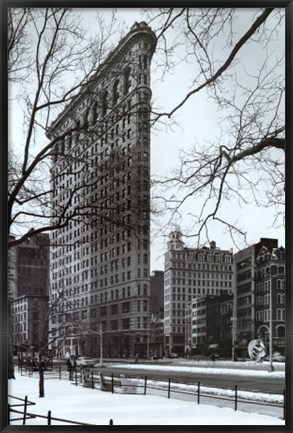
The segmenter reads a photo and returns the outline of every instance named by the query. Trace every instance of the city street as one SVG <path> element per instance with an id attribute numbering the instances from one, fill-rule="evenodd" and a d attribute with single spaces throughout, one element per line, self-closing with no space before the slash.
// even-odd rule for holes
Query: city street
<path id="1" fill-rule="evenodd" d="M 198 380 L 202 385 L 219 387 L 220 388 L 234 388 L 236 383 L 241 390 L 275 393 L 282 393 L 285 388 L 285 377 L 271 376 L 258 376 L 254 374 L 249 375 L 249 369 L 254 373 L 257 371 L 263 372 L 268 370 L 268 362 L 256 364 L 250 361 L 244 362 L 232 362 L 228 360 L 220 360 L 212 363 L 208 361 L 195 361 L 178 358 L 173 360 L 164 357 L 164 359 L 147 361 L 140 361 L 139 365 L 135 364 L 132 365 L 132 361 L 128 359 L 105 359 L 103 363 L 102 372 L 108 374 L 112 373 L 116 376 L 123 374 L 130 377 L 139 377 L 143 378 L 146 376 L 150 379 L 159 379 L 168 381 L 169 377 L 175 382 L 198 384 Z M 211 367 L 213 370 L 227 368 L 235 370 L 235 374 L 224 375 L 222 372 L 218 374 L 211 374 Z M 285 367 L 284 363 L 274 363 L 274 368 L 276 372 L 280 372 L 284 371 Z M 185 366 L 187 368 L 191 367 L 200 369 L 198 373 L 183 371 Z M 65 361 L 54 359 L 54 365 L 61 364 L 65 369 Z M 93 368 L 94 374 L 98 374 L 101 368 L 97 366 Z M 248 372 L 245 375 L 241 374 L 236 370 L 244 370 Z M 163 366 L 166 366 L 166 371 L 161 370 Z M 168 371 L 171 366 L 175 370 Z M 96 366 L 98 363 L 98 359 L 96 359 Z"/>
<path id="2" fill-rule="evenodd" d="M 209 385 L 221 388 L 234 388 L 236 383 L 239 389 L 244 390 L 277 393 L 282 393 L 285 388 L 285 378 L 273 377 L 269 378 L 265 377 L 261 377 L 235 374 L 227 376 L 221 375 L 209 375 L 209 370 L 208 367 L 205 374 L 201 372 L 196 375 L 192 373 L 180 371 L 176 372 L 165 371 L 156 371 L 154 365 L 151 371 L 142 366 L 134 371 L 131 370 L 131 367 L 117 367 L 113 364 L 103 367 L 103 372 L 109 374 L 113 372 L 116 375 L 124 374 L 130 377 L 145 377 L 164 380 L 168 380 L 169 376 L 174 381 L 185 383 L 192 383 L 197 384 L 198 380 L 203 385 Z M 99 368 L 94 368 L 95 375 L 99 372 Z"/>

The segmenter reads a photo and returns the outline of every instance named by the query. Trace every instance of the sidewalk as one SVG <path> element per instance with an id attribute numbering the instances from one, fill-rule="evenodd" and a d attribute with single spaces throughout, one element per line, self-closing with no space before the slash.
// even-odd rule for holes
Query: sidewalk
<path id="1" fill-rule="evenodd" d="M 202 404 L 220 408 L 227 408 L 235 410 L 235 402 L 232 400 L 228 400 L 200 395 L 200 404 L 198 405 L 196 395 L 190 395 L 171 391 L 170 399 L 173 399 L 192 402 L 193 401 L 196 406 L 200 406 Z M 238 411 L 247 412 L 245 413 L 264 415 L 280 419 L 281 421 L 283 418 L 283 407 L 263 406 L 258 403 L 252 403 L 242 402 L 238 400 L 237 405 L 237 409 L 236 414 Z M 167 398 L 166 390 L 148 390 L 148 395 L 155 395 Z"/>

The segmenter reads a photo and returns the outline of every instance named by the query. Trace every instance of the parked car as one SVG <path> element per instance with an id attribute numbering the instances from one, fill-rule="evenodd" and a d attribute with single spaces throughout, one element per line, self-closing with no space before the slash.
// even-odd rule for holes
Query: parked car
<path id="1" fill-rule="evenodd" d="M 81 356 L 76 359 L 76 365 L 79 367 L 92 367 L 99 361 L 95 358 L 94 358 L 83 356 Z"/>
<path id="2" fill-rule="evenodd" d="M 285 362 L 285 357 L 283 354 L 282 356 L 280 352 L 276 352 L 274 353 L 273 354 L 273 361 L 281 362 Z"/>
<path id="3" fill-rule="evenodd" d="M 285 362 L 285 356 L 283 355 L 279 352 L 274 352 L 272 356 L 272 360 L 275 362 Z M 268 354 L 264 359 L 264 361 L 269 361 L 270 358 Z"/>
<path id="4" fill-rule="evenodd" d="M 170 355 L 169 353 L 169 358 L 177 358 L 178 356 L 179 355 L 175 353 L 171 353 Z"/>

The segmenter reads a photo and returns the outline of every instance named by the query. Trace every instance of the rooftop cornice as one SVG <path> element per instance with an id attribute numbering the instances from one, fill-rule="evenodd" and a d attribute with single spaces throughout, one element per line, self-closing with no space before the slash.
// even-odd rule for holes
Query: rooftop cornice
<path id="1" fill-rule="evenodd" d="M 139 23 L 135 23 L 125 37 L 122 38 L 116 48 L 110 52 L 105 61 L 100 65 L 95 73 L 89 78 L 89 83 L 82 85 L 80 91 L 69 103 L 51 124 L 46 134 L 49 139 L 56 129 L 58 129 L 70 114 L 72 112 L 88 97 L 88 90 L 91 86 L 96 85 L 101 75 L 111 68 L 113 64 L 119 60 L 125 53 L 128 49 L 129 45 L 134 43 L 134 40 L 142 37 L 143 35 L 148 37 L 152 40 L 151 44 L 150 55 L 154 53 L 156 47 L 157 39 L 155 34 L 151 28 L 144 22 Z"/>

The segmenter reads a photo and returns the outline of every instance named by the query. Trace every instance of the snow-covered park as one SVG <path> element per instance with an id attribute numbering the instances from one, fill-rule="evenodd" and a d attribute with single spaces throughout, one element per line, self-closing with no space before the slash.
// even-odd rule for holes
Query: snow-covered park
<path id="1" fill-rule="evenodd" d="M 162 396 L 152 395 L 111 393 L 89 388 L 77 387 L 67 380 L 45 379 L 45 397 L 39 399 L 38 376 L 28 377 L 16 373 L 16 380 L 9 380 L 9 395 L 22 398 L 28 395 L 28 399 L 36 404 L 28 407 L 28 412 L 46 416 L 50 409 L 52 418 L 59 418 L 97 425 L 109 425 L 110 419 L 113 420 L 114 425 L 284 425 L 284 421 L 279 417 L 267 416 L 254 413 L 247 413 L 240 410 L 235 411 L 231 408 L 221 408 L 214 406 L 202 404 L 197 405 L 195 401 L 183 401 L 173 398 L 168 399 Z M 27 419 L 27 425 L 46 425 L 46 420 L 41 418 Z M 69 423 L 52 420 L 51 425 L 65 425 Z M 19 414 L 11 413 L 11 419 L 16 418 Z M 14 421 L 11 425 L 22 424 L 22 421 Z M 14 399 L 10 399 L 11 404 L 17 403 Z"/>

